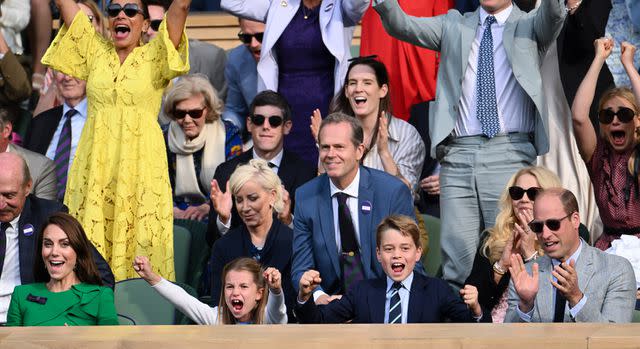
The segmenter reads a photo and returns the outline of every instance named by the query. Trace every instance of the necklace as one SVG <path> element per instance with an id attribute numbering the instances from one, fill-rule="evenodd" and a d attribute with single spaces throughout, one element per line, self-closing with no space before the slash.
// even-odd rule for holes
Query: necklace
<path id="1" fill-rule="evenodd" d="M 309 15 L 310 14 L 312 10 L 309 11 L 309 14 L 306 10 L 306 6 L 303 4 L 301 4 L 302 8 L 303 16 L 305 20 L 308 19 Z"/>

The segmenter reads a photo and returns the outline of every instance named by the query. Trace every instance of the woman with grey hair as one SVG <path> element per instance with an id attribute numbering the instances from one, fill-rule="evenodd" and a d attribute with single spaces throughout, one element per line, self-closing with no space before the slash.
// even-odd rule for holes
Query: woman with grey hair
<path id="1" fill-rule="evenodd" d="M 231 192 L 234 198 L 238 212 L 243 224 L 229 232 L 215 242 L 212 250 L 211 263 L 211 295 L 214 302 L 219 299 L 222 292 L 222 281 L 221 277 L 224 265 L 239 257 L 250 257 L 260 262 L 265 268 L 274 267 L 282 273 L 283 286 L 289 321 L 296 321 L 292 311 L 296 304 L 296 295 L 290 282 L 291 278 L 292 243 L 293 231 L 278 219 L 276 214 L 284 208 L 283 195 L 283 187 L 278 176 L 268 165 L 264 160 L 254 159 L 247 164 L 238 166 L 231 176 L 228 183 Z"/>
<path id="2" fill-rule="evenodd" d="M 231 123 L 221 120 L 222 103 L 206 77 L 197 74 L 183 77 L 168 91 L 162 112 L 172 121 L 162 129 L 166 143 L 170 182 L 171 182 L 174 206 L 174 218 L 181 219 L 203 220 L 208 217 L 210 206 L 208 201 L 210 182 L 218 165 L 240 154 L 243 149 L 238 129 Z"/>

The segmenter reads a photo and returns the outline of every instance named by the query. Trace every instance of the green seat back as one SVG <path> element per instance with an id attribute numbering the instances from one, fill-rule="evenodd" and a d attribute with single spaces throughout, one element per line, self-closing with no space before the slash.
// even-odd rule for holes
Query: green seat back
<path id="1" fill-rule="evenodd" d="M 138 325 L 170 325 L 174 323 L 174 306 L 155 291 L 151 287 L 147 282 L 140 278 L 128 279 L 116 283 L 114 291 L 114 297 L 116 309 L 121 324 L 126 323 Z"/>
<path id="2" fill-rule="evenodd" d="M 436 277 L 440 276 L 441 272 L 441 266 L 442 260 L 440 244 L 440 219 L 430 215 L 423 214 L 422 216 L 424 220 L 426 229 L 429 237 L 429 248 L 427 253 L 423 253 L 422 262 L 428 275 Z"/>
<path id="3" fill-rule="evenodd" d="M 189 267 L 189 257 L 191 242 L 191 234 L 189 230 L 179 225 L 174 223 L 174 264 L 176 283 L 186 283 Z"/>
<path id="4" fill-rule="evenodd" d="M 187 274 L 184 283 L 196 290 L 200 289 L 200 283 L 202 274 L 210 257 L 211 250 L 206 240 L 207 229 L 207 225 L 202 222 L 192 220 L 176 219 L 173 224 L 181 226 L 189 230 L 191 236 Z"/>

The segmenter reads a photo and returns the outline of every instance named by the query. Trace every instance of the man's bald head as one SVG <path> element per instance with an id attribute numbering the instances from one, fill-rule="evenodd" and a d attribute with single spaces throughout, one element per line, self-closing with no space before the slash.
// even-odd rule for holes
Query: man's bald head
<path id="1" fill-rule="evenodd" d="M 20 155 L 9 152 L 0 153 L 0 167 L 3 171 L 0 171 L 0 222 L 10 222 L 21 214 L 27 197 L 31 189 L 32 183 L 29 170 L 25 161 Z"/>

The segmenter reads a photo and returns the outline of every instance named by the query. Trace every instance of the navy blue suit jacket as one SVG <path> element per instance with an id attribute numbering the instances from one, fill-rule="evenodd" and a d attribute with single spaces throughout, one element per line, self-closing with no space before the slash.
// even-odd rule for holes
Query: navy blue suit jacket
<path id="1" fill-rule="evenodd" d="M 57 212 L 67 212 L 68 208 L 60 202 L 38 198 L 33 195 L 29 195 L 26 200 L 19 219 L 18 224 L 19 263 L 21 284 L 34 283 L 34 267 L 35 255 L 37 248 L 38 234 L 40 234 L 44 224 L 50 215 Z M 108 264 L 96 249 L 91 245 L 95 263 L 96 263 L 104 285 L 113 289 L 115 283 L 114 276 Z"/>
<path id="2" fill-rule="evenodd" d="M 301 323 L 343 323 L 350 320 L 354 323 L 384 323 L 385 311 L 385 302 L 387 283 L 386 277 L 374 279 L 364 280 L 357 284 L 345 295 L 340 299 L 323 306 L 316 306 L 311 296 L 306 303 L 297 305 L 296 312 L 298 319 Z M 448 320 L 455 322 L 475 322 L 473 315 L 461 298 L 455 294 L 448 284 L 442 280 L 415 273 L 410 292 L 407 323 L 439 323 Z M 481 322 L 491 322 L 491 315 L 485 311 Z"/>
<path id="3" fill-rule="evenodd" d="M 341 289 L 341 271 L 335 234 L 329 176 L 323 174 L 299 188 L 296 193 L 295 206 L 292 273 L 293 285 L 298 290 L 300 278 L 305 271 L 312 269 L 319 271 L 322 278 L 321 288 L 328 294 L 338 293 Z M 399 214 L 415 217 L 412 196 L 407 186 L 397 178 L 381 171 L 361 166 L 358 199 L 358 215 L 360 252 L 365 278 L 371 279 L 385 276 L 380 264 L 377 260 L 375 232 L 378 224 L 388 215 Z M 421 264 L 417 264 L 417 269 L 423 268 Z"/>

